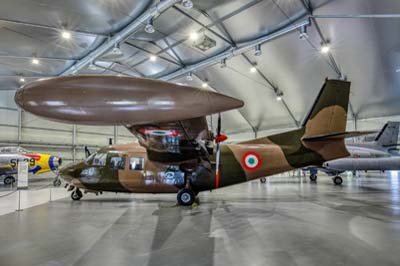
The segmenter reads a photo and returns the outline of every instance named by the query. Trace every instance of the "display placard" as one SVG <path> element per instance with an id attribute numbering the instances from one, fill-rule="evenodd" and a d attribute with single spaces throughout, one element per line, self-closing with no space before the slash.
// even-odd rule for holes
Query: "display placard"
<path id="1" fill-rule="evenodd" d="M 28 188 L 28 163 L 24 161 L 25 162 L 19 162 L 18 165 L 18 174 L 17 187 L 20 188 Z"/>

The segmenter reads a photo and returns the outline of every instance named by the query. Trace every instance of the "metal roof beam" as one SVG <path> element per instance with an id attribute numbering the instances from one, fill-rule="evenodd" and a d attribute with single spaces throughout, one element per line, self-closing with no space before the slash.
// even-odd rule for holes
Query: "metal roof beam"
<path id="1" fill-rule="evenodd" d="M 292 24 L 282 29 L 272 33 L 263 36 L 248 42 L 237 44 L 237 47 L 233 47 L 221 53 L 216 55 L 194 64 L 185 67 L 179 70 L 175 71 L 160 78 L 162 80 L 170 80 L 185 74 L 189 72 L 193 72 L 200 69 L 207 67 L 220 62 L 220 60 L 242 54 L 250 49 L 252 49 L 255 45 L 262 44 L 282 36 L 298 29 L 304 26 L 311 25 L 309 20 L 304 21 L 296 24 Z"/>
<path id="2" fill-rule="evenodd" d="M 368 18 L 379 19 L 384 18 L 382 19 L 393 18 L 399 19 L 400 18 L 400 14 L 335 14 L 333 15 L 313 15 L 309 17 L 320 19 L 364 19 Z"/>
<path id="3" fill-rule="evenodd" d="M 61 75 L 66 75 L 73 74 L 92 62 L 102 55 L 117 44 L 123 42 L 127 39 L 134 33 L 140 29 L 149 19 L 161 14 L 178 2 L 178 0 L 165 0 L 160 2 L 146 11 L 136 19 L 127 26 L 120 31 L 114 35 L 107 41 L 91 52 L 86 56 L 77 62 L 72 66 L 63 72 Z"/>
<path id="4" fill-rule="evenodd" d="M 280 91 L 267 77 L 263 74 L 259 68 L 256 68 L 258 74 L 264 79 L 273 90 L 277 96 Z M 293 113 L 284 99 L 283 98 L 279 101 L 281 101 L 284 107 L 288 113 L 290 117 L 293 121 L 296 127 L 299 127 L 299 123 L 295 117 L 294 117 Z M 249 64 L 253 66 L 254 65 L 250 59 L 243 53 L 242 55 Z"/>
<path id="5" fill-rule="evenodd" d="M 69 28 L 59 28 L 51 26 L 39 24 L 25 22 L 13 20 L 8 19 L 0 18 L 0 22 L 3 22 L 18 25 L 32 27 L 45 29 L 47 30 L 62 31 L 64 30 L 73 33 L 83 35 L 95 37 L 108 37 L 107 35 L 89 32 L 85 31 L 68 29 Z"/>

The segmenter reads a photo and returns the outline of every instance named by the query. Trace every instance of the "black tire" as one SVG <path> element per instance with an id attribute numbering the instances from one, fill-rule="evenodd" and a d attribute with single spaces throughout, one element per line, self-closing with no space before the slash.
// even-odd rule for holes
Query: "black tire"
<path id="1" fill-rule="evenodd" d="M 5 185 L 10 185 L 14 183 L 15 183 L 16 180 L 15 179 L 13 176 L 9 176 L 5 177 L 3 181 Z"/>
<path id="2" fill-rule="evenodd" d="M 81 191 L 78 189 L 74 190 L 71 194 L 71 199 L 75 201 L 79 201 L 82 197 L 83 196 Z"/>
<path id="3" fill-rule="evenodd" d="M 261 184 L 262 183 L 266 183 L 266 179 L 267 178 L 263 177 L 261 178 L 260 179 Z"/>
<path id="4" fill-rule="evenodd" d="M 317 175 L 315 174 L 311 174 L 309 177 L 311 182 L 316 182 L 317 180 Z"/>
<path id="5" fill-rule="evenodd" d="M 194 203 L 195 199 L 195 194 L 192 190 L 184 188 L 180 190 L 179 191 L 177 195 L 177 200 L 179 205 L 186 206 L 190 206 Z"/>
<path id="6" fill-rule="evenodd" d="M 59 187 L 61 184 L 61 180 L 59 179 L 55 179 L 53 182 L 53 186 L 55 187 Z"/>
<path id="7" fill-rule="evenodd" d="M 341 185 L 343 183 L 343 179 L 339 176 L 337 176 L 333 178 L 333 181 L 335 185 Z"/>

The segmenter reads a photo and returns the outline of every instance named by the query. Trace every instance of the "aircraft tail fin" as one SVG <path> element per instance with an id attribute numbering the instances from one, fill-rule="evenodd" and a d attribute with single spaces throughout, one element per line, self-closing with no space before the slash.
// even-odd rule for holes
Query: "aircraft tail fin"
<path id="1" fill-rule="evenodd" d="M 305 133 L 304 138 L 323 135 L 335 134 L 345 132 L 346 128 L 350 89 L 350 82 L 339 80 L 326 80 L 326 81 L 316 99 L 310 111 L 303 122 L 302 127 L 305 128 Z"/>
<path id="2" fill-rule="evenodd" d="M 376 137 L 374 141 L 380 146 L 385 148 L 393 146 L 396 146 L 398 142 L 399 128 L 400 122 L 396 122 L 388 121 L 381 130 Z"/>

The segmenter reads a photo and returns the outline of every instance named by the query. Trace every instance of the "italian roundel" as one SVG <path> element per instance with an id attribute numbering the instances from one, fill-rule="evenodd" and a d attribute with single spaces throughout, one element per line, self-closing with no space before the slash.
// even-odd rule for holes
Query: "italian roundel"
<path id="1" fill-rule="evenodd" d="M 259 154 L 255 152 L 250 151 L 245 153 L 242 158 L 242 164 L 246 170 L 255 170 L 259 168 L 261 164 L 261 158 Z"/>

